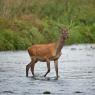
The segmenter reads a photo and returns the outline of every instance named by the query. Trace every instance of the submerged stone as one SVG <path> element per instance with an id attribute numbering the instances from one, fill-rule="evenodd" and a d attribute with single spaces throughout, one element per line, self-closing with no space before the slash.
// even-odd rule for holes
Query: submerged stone
<path id="1" fill-rule="evenodd" d="M 47 91 L 43 92 L 43 94 L 51 94 L 51 92 L 50 91 Z"/>
<path id="2" fill-rule="evenodd" d="M 79 91 L 75 91 L 75 93 L 84 93 L 80 91 Z"/>

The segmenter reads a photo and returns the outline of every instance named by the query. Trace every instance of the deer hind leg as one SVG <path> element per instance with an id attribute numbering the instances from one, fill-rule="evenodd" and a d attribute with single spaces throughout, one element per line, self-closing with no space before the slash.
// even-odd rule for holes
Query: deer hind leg
<path id="1" fill-rule="evenodd" d="M 58 59 L 54 60 L 55 69 L 56 73 L 56 78 L 57 80 L 59 76 L 58 75 L 58 60 L 56 60 Z"/>
<path id="2" fill-rule="evenodd" d="M 34 75 L 34 71 L 35 63 L 38 61 L 35 59 L 33 59 L 31 66 L 31 70 L 33 77 Z"/>
<path id="3" fill-rule="evenodd" d="M 32 61 L 27 65 L 26 66 L 26 75 L 28 78 L 28 72 L 30 67 L 31 67 L 31 71 L 34 77 L 34 66 L 36 62 L 36 60 L 32 59 Z"/>
<path id="4" fill-rule="evenodd" d="M 47 71 L 45 75 L 44 76 L 45 78 L 46 76 L 50 71 L 50 62 L 51 61 L 47 60 Z"/>
<path id="5" fill-rule="evenodd" d="M 31 66 L 31 62 L 27 65 L 26 66 L 26 77 L 28 77 L 28 73 L 29 69 Z"/>

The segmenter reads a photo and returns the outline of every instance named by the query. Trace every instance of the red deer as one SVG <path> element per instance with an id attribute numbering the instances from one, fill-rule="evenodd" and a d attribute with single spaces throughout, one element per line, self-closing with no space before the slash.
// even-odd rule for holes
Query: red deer
<path id="1" fill-rule="evenodd" d="M 45 44 L 41 44 L 33 45 L 33 46 L 28 48 L 28 52 L 31 58 L 31 62 L 26 66 L 26 75 L 28 78 L 28 72 L 30 67 L 31 69 L 31 71 L 34 78 L 34 69 L 35 63 L 37 63 L 39 61 L 48 63 L 47 64 L 47 71 L 45 75 L 43 76 L 46 77 L 46 76 L 50 71 L 50 61 L 54 61 L 55 68 L 56 74 L 56 79 L 58 79 L 58 60 L 61 55 L 61 49 L 63 48 L 65 40 L 68 38 L 68 30 L 66 28 L 62 28 L 60 32 L 61 32 L 61 35 L 59 41 L 56 43 Z"/>

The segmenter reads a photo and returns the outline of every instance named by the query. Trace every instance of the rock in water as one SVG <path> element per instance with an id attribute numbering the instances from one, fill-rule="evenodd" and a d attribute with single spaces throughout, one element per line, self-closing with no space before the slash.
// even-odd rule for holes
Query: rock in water
<path id="1" fill-rule="evenodd" d="M 77 91 L 74 93 L 82 93 L 84 92 Z"/>
<path id="2" fill-rule="evenodd" d="M 50 91 L 47 91 L 43 92 L 43 94 L 51 94 L 51 92 Z"/>

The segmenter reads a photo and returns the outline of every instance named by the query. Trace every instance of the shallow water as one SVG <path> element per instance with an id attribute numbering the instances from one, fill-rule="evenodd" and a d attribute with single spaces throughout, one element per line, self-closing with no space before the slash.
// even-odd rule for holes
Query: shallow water
<path id="1" fill-rule="evenodd" d="M 35 67 L 35 71 L 36 79 L 32 78 L 31 72 L 29 72 L 29 77 L 26 77 L 25 74 L 25 68 L 28 63 L 29 63 L 30 59 L 29 55 L 28 55 L 27 51 L 23 51 L 11 52 L 12 51 L 4 52 L 0 52 L 0 95 L 32 95 L 43 94 L 43 92 L 48 91 L 52 93 L 50 94 L 57 95 L 95 95 L 95 44 L 90 44 L 85 45 L 79 45 L 65 46 L 62 51 L 62 55 L 59 60 L 59 72 L 60 76 L 59 80 L 55 80 L 55 74 L 54 65 L 52 61 L 51 64 L 51 71 L 47 76 L 47 78 L 41 77 L 45 74 L 46 70 L 46 64 L 42 62 L 38 62 Z"/>

